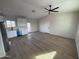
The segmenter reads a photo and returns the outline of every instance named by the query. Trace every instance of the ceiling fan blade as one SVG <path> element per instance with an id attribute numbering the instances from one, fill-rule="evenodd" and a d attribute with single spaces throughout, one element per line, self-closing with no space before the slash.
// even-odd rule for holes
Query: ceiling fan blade
<path id="1" fill-rule="evenodd" d="M 55 7 L 57 8 L 52 9 L 52 11 L 58 9 L 60 7 Z"/>
<path id="2" fill-rule="evenodd" d="M 45 8 L 43 9 L 47 10 L 49 9 Z"/>
<path id="3" fill-rule="evenodd" d="M 50 11 L 53 12 L 60 12 L 58 11 Z"/>

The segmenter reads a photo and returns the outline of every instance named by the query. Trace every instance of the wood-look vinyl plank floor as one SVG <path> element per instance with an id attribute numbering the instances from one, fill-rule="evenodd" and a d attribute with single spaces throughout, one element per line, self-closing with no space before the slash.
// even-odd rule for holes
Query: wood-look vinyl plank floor
<path id="1" fill-rule="evenodd" d="M 33 32 L 35 33 L 31 33 L 28 35 L 19 37 L 10 39 L 11 43 L 10 48 L 10 52 L 9 50 L 8 55 L 11 57 L 7 58 L 6 57 L 1 59 L 37 59 L 35 57 L 39 55 L 51 52 L 56 51 L 57 53 L 54 58 L 55 59 L 78 59 L 77 55 L 77 51 L 75 43 L 75 40 L 61 37 L 54 35 L 44 33 L 38 32 Z"/>

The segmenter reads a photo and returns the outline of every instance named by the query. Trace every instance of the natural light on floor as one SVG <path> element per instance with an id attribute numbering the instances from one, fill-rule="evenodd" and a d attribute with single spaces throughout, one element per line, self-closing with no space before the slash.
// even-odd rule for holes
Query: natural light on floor
<path id="1" fill-rule="evenodd" d="M 54 51 L 53 52 L 42 54 L 35 57 L 35 59 L 54 59 L 54 58 L 57 53 L 58 52 Z"/>

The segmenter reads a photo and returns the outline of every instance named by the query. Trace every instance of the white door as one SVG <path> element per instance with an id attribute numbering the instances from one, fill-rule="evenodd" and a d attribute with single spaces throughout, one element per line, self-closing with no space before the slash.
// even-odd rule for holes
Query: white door
<path id="1" fill-rule="evenodd" d="M 47 22 L 43 25 L 46 26 L 44 28 L 46 29 L 44 29 L 46 33 L 49 33 L 49 22 Z"/>
<path id="2" fill-rule="evenodd" d="M 49 28 L 50 24 L 49 21 L 45 20 L 47 21 L 43 21 L 43 19 L 40 23 L 40 31 L 42 32 L 49 33 L 50 29 Z"/>
<path id="3" fill-rule="evenodd" d="M 27 24 L 27 31 L 28 33 L 31 32 L 31 23 L 29 21 Z"/>

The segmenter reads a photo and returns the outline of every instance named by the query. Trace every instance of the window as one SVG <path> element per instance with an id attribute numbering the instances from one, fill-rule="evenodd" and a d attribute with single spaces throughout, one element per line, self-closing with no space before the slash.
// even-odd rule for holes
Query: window
<path id="1" fill-rule="evenodd" d="M 15 21 L 11 21 L 7 20 L 6 23 L 7 25 L 5 26 L 10 27 L 15 27 L 16 25 L 15 26 Z"/>

